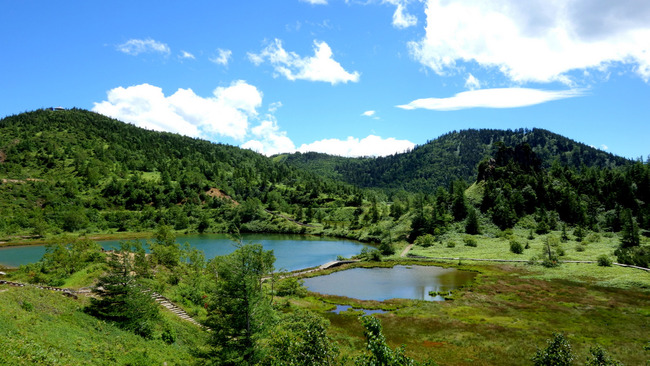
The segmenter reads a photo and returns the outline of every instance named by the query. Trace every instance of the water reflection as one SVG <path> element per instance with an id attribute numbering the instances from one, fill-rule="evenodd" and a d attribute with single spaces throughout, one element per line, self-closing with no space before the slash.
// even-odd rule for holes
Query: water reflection
<path id="1" fill-rule="evenodd" d="M 403 266 L 399 265 L 392 268 L 356 268 L 338 272 L 327 275 L 305 279 L 305 285 L 309 291 L 332 295 L 343 296 L 363 300 L 371 300 L 382 301 L 393 298 L 413 299 L 431 301 L 443 301 L 443 297 L 439 295 L 431 296 L 429 292 L 442 292 L 454 290 L 470 282 L 477 274 L 473 272 L 461 271 L 456 269 L 427 266 Z"/>
<path id="2" fill-rule="evenodd" d="M 353 309 L 353 311 L 363 311 L 364 315 L 381 314 L 387 313 L 387 311 L 379 309 L 367 309 L 359 308 L 355 309 L 351 307 L 353 306 L 347 305 L 336 305 L 336 309 L 329 311 L 336 314 L 341 314 L 342 312 L 346 312 L 351 309 Z"/>

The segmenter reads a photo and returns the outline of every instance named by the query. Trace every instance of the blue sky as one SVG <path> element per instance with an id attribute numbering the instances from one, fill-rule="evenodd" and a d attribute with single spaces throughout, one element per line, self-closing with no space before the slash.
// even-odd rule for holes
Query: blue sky
<path id="1" fill-rule="evenodd" d="M 0 117 L 44 107 L 56 106 L 85 108 L 149 129 L 169 131 L 249 148 L 265 154 L 299 151 L 320 151 L 344 156 L 385 155 L 406 150 L 453 130 L 472 128 L 544 128 L 621 156 L 645 159 L 650 153 L 650 3 L 646 1 L 554 0 L 493 0 L 364 0 L 256 0 L 248 1 L 66 1 L 4 1 L 0 15 Z"/>

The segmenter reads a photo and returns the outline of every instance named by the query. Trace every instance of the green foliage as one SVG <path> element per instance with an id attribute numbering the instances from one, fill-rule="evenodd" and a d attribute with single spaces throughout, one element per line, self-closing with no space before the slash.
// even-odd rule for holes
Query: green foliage
<path id="1" fill-rule="evenodd" d="M 304 280 L 293 277 L 288 277 L 278 282 L 276 286 L 276 294 L 279 296 L 292 296 L 303 297 L 307 295 L 307 290 L 304 286 Z"/>
<path id="2" fill-rule="evenodd" d="M 627 209 L 623 212 L 622 219 L 623 225 L 621 231 L 621 242 L 620 244 L 621 248 L 628 248 L 632 247 L 639 246 L 640 242 L 639 233 L 639 229 L 638 225 L 636 221 L 632 215 L 631 210 Z"/>
<path id="3" fill-rule="evenodd" d="M 262 279 L 273 272 L 275 258 L 272 251 L 265 251 L 260 244 L 239 245 L 237 250 L 226 256 L 216 257 L 211 265 L 215 272 L 216 286 L 211 298 L 208 310 L 209 314 L 207 324 L 212 330 L 209 343 L 212 347 L 207 356 L 213 362 L 217 364 L 253 364 L 261 360 L 261 341 L 273 322 L 274 313 L 271 304 L 271 293 L 262 283 Z"/>
<path id="4" fill-rule="evenodd" d="M 605 255 L 602 255 L 597 258 L 597 262 L 599 266 L 606 267 L 611 267 L 612 265 L 612 261 L 609 256 Z"/>
<path id="5" fill-rule="evenodd" d="M 515 240 L 511 240 L 510 243 L 510 251 L 515 254 L 523 254 L 524 248 L 524 247 L 521 243 L 521 242 Z"/>
<path id="6" fill-rule="evenodd" d="M 307 311 L 300 310 L 285 316 L 273 330 L 273 335 L 269 341 L 267 357 L 260 363 L 264 365 L 279 366 L 302 366 L 339 365 L 337 360 L 339 352 L 333 340 L 327 335 L 328 321 L 317 315 Z"/>
<path id="7" fill-rule="evenodd" d="M 181 259 L 181 249 L 179 244 L 175 242 L 176 239 L 171 227 L 164 225 L 160 225 L 156 231 L 155 236 L 155 241 L 149 243 L 152 255 L 152 257 L 156 263 L 161 264 L 171 269 L 177 266 Z"/>
<path id="8" fill-rule="evenodd" d="M 91 304 L 86 310 L 91 314 L 99 318 L 113 322 L 122 328 L 133 332 L 145 338 L 153 338 L 153 323 L 159 316 L 158 306 L 151 297 L 147 288 L 143 286 L 135 275 L 134 250 L 138 249 L 133 247 L 130 242 L 122 242 L 119 250 L 112 253 L 109 257 L 109 272 L 100 278 L 92 290 L 98 298 L 91 298 Z"/>
<path id="9" fill-rule="evenodd" d="M 393 350 L 389 347 L 383 334 L 381 322 L 376 318 L 372 316 L 363 316 L 359 318 L 365 329 L 364 334 L 366 338 L 366 348 L 370 353 L 355 358 L 355 366 L 404 366 L 433 365 L 431 362 L 420 363 L 410 358 L 405 355 L 405 347 L 403 346 Z"/>
<path id="10" fill-rule="evenodd" d="M 627 264 L 646 268 L 650 268 L 650 247 L 646 245 L 647 246 L 642 246 L 626 248 L 620 248 L 616 249 L 614 253 L 617 259 L 617 263 Z"/>
<path id="11" fill-rule="evenodd" d="M 373 261 L 378 262 L 382 260 L 382 255 L 380 251 L 380 250 L 372 248 L 366 247 L 364 247 L 358 256 L 360 259 L 368 261 Z"/>
<path id="12" fill-rule="evenodd" d="M 416 238 L 414 242 L 414 244 L 424 247 L 429 247 L 433 245 L 434 245 L 436 240 L 434 236 L 430 234 L 425 234 Z"/>
<path id="13" fill-rule="evenodd" d="M 480 228 L 478 220 L 478 216 L 476 211 L 473 207 L 468 209 L 468 212 L 465 224 L 465 233 L 469 234 L 470 235 L 475 235 L 480 234 Z"/>
<path id="14" fill-rule="evenodd" d="M 532 358 L 532 360 L 535 366 L 569 366 L 573 364 L 574 357 L 572 352 L 572 348 L 568 341 L 562 333 L 554 333 L 552 338 L 547 341 L 547 347 L 544 349 L 538 349 L 536 353 Z"/>
<path id="15" fill-rule="evenodd" d="M 478 246 L 478 242 L 475 237 L 469 236 L 465 236 L 463 239 L 464 245 L 470 247 L 476 247 Z"/>
<path id="16" fill-rule="evenodd" d="M 585 366 L 622 366 L 623 364 L 609 356 L 605 350 L 597 345 L 590 348 L 590 355 L 587 359 Z"/>

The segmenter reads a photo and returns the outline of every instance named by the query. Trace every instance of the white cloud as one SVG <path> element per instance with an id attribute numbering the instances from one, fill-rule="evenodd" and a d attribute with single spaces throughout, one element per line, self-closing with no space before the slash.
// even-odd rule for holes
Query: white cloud
<path id="1" fill-rule="evenodd" d="M 479 107 L 488 108 L 515 108 L 535 105 L 550 101 L 580 96 L 585 94 L 580 90 L 551 91 L 525 88 L 497 88 L 493 89 L 485 89 L 462 92 L 448 98 L 428 98 L 415 100 L 405 105 L 400 105 L 396 107 L 408 110 L 419 109 L 426 109 L 444 111 L 448 111 Z"/>
<path id="2" fill-rule="evenodd" d="M 370 110 L 363 112 L 362 115 L 363 116 L 371 117 L 375 115 L 377 113 L 373 110 Z"/>
<path id="3" fill-rule="evenodd" d="M 633 65 L 636 73 L 646 81 L 650 81 L 650 2 L 639 0 L 608 1 L 604 0 L 533 0 L 529 1 L 511 0 L 460 0 L 454 1 L 426 0 L 427 24 L 425 38 L 409 44 L 412 57 L 441 75 L 458 70 L 457 62 L 476 62 L 481 66 L 494 68 L 516 82 L 548 82 L 557 81 L 572 84 L 571 71 L 590 69 L 605 73 L 610 65 L 620 63 Z"/>
<path id="4" fill-rule="evenodd" d="M 606 150 L 605 151 L 609 149 L 607 145 L 603 144 L 602 143 L 601 148 L 602 150 Z"/>
<path id="5" fill-rule="evenodd" d="M 408 2 L 408 0 L 384 0 L 385 3 L 388 3 L 396 6 L 396 9 L 393 15 L 393 26 L 397 28 L 402 29 L 417 25 L 418 19 L 413 15 L 406 12 L 406 5 Z"/>
<path id="6" fill-rule="evenodd" d="M 249 120 L 257 116 L 257 108 L 262 104 L 262 93 L 254 86 L 240 80 L 233 82 L 230 86 L 216 88 L 211 97 L 204 98 L 197 95 L 190 89 L 178 89 L 173 95 L 165 96 L 161 88 L 147 84 L 142 84 L 125 88 L 120 86 L 107 92 L 107 100 L 94 104 L 93 111 L 148 129 L 178 133 L 193 137 L 210 138 L 217 135 L 242 140 L 247 134 L 249 127 Z"/>
<path id="7" fill-rule="evenodd" d="M 299 0 L 302 2 L 311 3 L 309 4 L 316 5 L 326 5 L 328 4 L 327 0 Z"/>
<path id="8" fill-rule="evenodd" d="M 243 148 L 249 149 L 268 156 L 275 154 L 288 152 L 290 153 L 295 151 L 295 145 L 287 136 L 285 131 L 280 131 L 277 121 L 271 116 L 266 116 L 269 117 L 251 130 L 256 139 L 250 140 L 240 146 Z"/>
<path id="9" fill-rule="evenodd" d="M 334 85 L 338 83 L 357 82 L 360 76 L 358 72 L 349 73 L 336 61 L 332 58 L 333 54 L 331 49 L 328 44 L 324 42 L 314 41 L 314 56 L 308 57 L 301 57 L 297 54 L 293 52 L 288 52 L 283 48 L 281 40 L 276 39 L 258 54 L 248 53 L 250 61 L 259 66 L 266 60 L 273 65 L 276 73 L 283 76 L 292 81 L 297 80 L 319 81 L 328 82 Z"/>
<path id="10" fill-rule="evenodd" d="M 152 39 L 132 39 L 122 44 L 117 46 L 117 50 L 124 53 L 131 55 L 137 55 L 143 53 L 160 53 L 168 55 L 170 54 L 170 48 L 166 44 L 156 41 Z"/>
<path id="11" fill-rule="evenodd" d="M 217 50 L 218 54 L 217 56 L 210 59 L 211 62 L 225 66 L 227 66 L 232 55 L 232 50 L 227 50 L 219 49 Z"/>
<path id="12" fill-rule="evenodd" d="M 180 57 L 184 59 L 195 59 L 195 56 L 192 54 L 186 51 L 182 50 L 181 52 L 181 56 Z"/>
<path id="13" fill-rule="evenodd" d="M 370 156 L 385 156 L 406 151 L 413 148 L 415 144 L 407 140 L 398 140 L 394 138 L 390 138 L 384 139 L 378 136 L 370 135 L 368 137 L 361 139 L 350 137 L 346 140 L 334 139 L 325 139 L 308 144 L 301 145 L 297 150 L 304 153 L 311 151 L 325 153 L 332 155 L 351 157 Z"/>
<path id="14" fill-rule="evenodd" d="M 481 89 L 481 82 L 470 73 L 468 76 L 465 80 L 465 88 L 469 89 L 470 90 Z"/>

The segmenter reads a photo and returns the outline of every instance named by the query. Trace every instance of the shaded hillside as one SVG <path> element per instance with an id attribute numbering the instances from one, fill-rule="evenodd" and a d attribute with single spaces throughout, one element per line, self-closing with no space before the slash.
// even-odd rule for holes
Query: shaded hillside
<path id="1" fill-rule="evenodd" d="M 579 168 L 583 165 L 594 167 L 611 167 L 627 164 L 628 160 L 599 150 L 543 129 L 496 130 L 490 129 L 451 132 L 405 153 L 376 158 L 345 158 L 316 153 L 294 154 L 277 156 L 276 160 L 284 161 L 293 166 L 311 171 L 320 175 L 343 180 L 351 184 L 361 187 L 400 189 L 416 192 L 431 192 L 440 186 L 448 187 L 452 181 L 460 179 L 470 182 L 476 178 L 478 162 L 494 154 L 495 144 L 500 141 L 509 147 L 527 142 L 541 160 L 544 167 L 550 167 L 555 160 L 563 165 Z"/>

